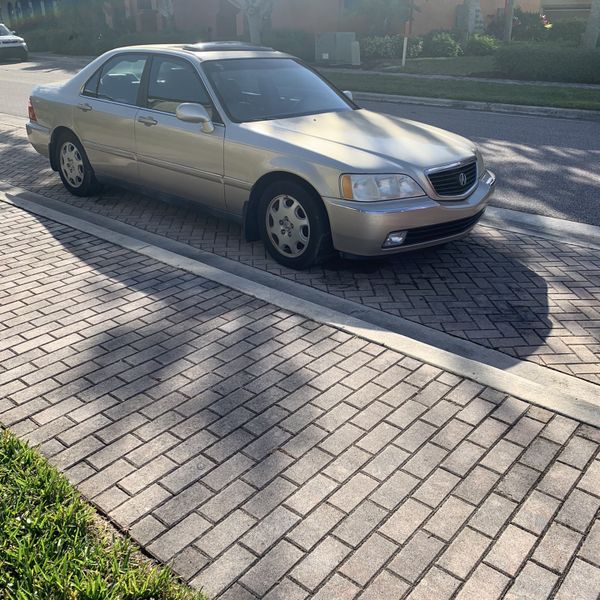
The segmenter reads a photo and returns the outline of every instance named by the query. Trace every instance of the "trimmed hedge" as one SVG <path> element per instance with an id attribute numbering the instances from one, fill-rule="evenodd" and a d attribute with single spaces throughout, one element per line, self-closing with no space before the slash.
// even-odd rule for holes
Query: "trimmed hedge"
<path id="1" fill-rule="evenodd" d="M 96 56 L 116 47 L 144 44 L 177 43 L 188 43 L 201 41 L 201 36 L 193 33 L 170 32 L 150 33 L 129 33 L 121 34 L 108 30 L 102 33 L 81 31 L 71 31 L 63 29 L 30 30 L 23 34 L 30 50 L 36 52 L 53 52 L 68 55 L 75 55 Z"/>
<path id="2" fill-rule="evenodd" d="M 315 35 L 304 31 L 283 29 L 269 31 L 263 34 L 262 42 L 266 45 L 275 49 L 298 57 L 308 62 L 313 62 L 315 59 Z"/>
<path id="3" fill-rule="evenodd" d="M 577 48 L 551 46 L 547 44 L 525 44 L 513 43 L 513 44 L 501 47 L 496 54 L 496 63 L 500 72 L 504 75 L 515 79 L 600 84 L 600 50 L 588 50 Z"/>

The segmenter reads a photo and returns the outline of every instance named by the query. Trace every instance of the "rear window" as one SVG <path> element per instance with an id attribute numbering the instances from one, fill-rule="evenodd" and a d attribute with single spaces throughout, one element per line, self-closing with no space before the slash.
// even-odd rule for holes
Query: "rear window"
<path id="1" fill-rule="evenodd" d="M 83 95 L 136 106 L 138 100 L 142 76 L 147 60 L 147 56 L 136 54 L 130 55 L 117 55 L 108 60 L 88 81 L 84 86 Z"/>

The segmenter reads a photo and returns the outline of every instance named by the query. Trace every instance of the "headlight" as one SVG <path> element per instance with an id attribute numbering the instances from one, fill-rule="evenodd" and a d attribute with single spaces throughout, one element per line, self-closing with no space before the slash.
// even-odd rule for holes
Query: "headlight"
<path id="1" fill-rule="evenodd" d="M 342 197 L 347 200 L 364 201 L 375 201 L 412 198 L 424 196 L 425 193 L 418 183 L 407 175 L 393 174 L 363 174 L 359 175 L 343 175 L 341 178 L 341 189 Z"/>
<path id="2" fill-rule="evenodd" d="M 484 160 L 482 154 L 479 150 L 480 149 L 476 149 L 477 169 L 480 178 L 484 177 L 486 172 Z"/>

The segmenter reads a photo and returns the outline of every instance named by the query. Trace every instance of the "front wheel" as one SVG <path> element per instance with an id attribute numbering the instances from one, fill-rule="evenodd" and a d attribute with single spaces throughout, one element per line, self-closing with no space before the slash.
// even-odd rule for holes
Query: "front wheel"
<path id="1" fill-rule="evenodd" d="M 66 189 L 74 195 L 82 197 L 90 196 L 96 194 L 100 189 L 100 185 L 96 179 L 93 169 L 81 144 L 74 134 L 65 134 L 58 141 L 56 145 L 56 162 L 61 180 Z"/>
<path id="2" fill-rule="evenodd" d="M 326 211 L 320 198 L 298 183 L 291 181 L 281 181 L 270 184 L 261 197 L 259 215 L 262 238 L 269 254 L 282 265 L 295 269 L 306 269 L 327 259 L 333 254 L 333 249 L 329 222 Z"/>

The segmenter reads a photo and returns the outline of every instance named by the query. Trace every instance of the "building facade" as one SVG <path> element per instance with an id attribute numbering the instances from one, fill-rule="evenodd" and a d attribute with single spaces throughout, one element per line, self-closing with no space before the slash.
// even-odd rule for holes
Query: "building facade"
<path id="1" fill-rule="evenodd" d="M 581 19 L 587 19 L 591 8 L 591 0 L 543 0 L 543 12 L 549 17 L 551 21 L 561 19 L 570 19 L 574 18 Z"/>

